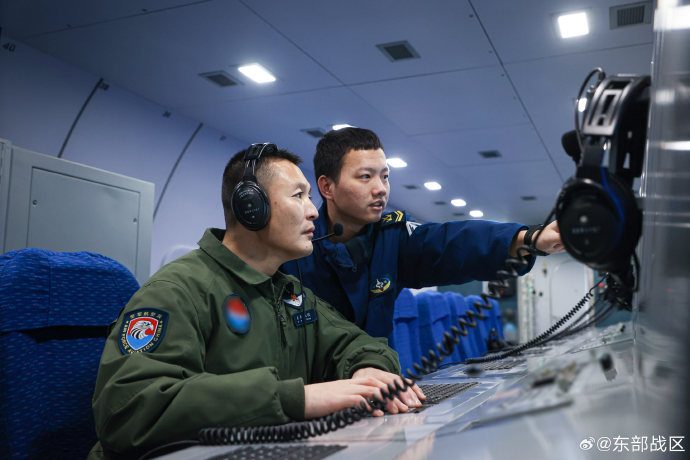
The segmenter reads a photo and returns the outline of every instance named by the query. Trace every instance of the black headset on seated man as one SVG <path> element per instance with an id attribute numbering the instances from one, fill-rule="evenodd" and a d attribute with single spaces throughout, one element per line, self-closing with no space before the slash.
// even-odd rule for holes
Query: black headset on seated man
<path id="1" fill-rule="evenodd" d="M 237 221 L 250 230 L 257 231 L 265 227 L 268 223 L 270 216 L 270 202 L 266 193 L 258 182 L 255 173 L 255 167 L 262 154 L 270 154 L 277 151 L 277 146 L 272 143 L 259 143 L 251 145 L 244 153 L 245 168 L 242 179 L 233 190 L 231 200 L 231 209 Z"/>
<path id="2" fill-rule="evenodd" d="M 596 69 L 587 76 L 580 90 L 578 102 L 588 81 L 597 72 L 599 76 L 597 85 L 589 88 L 586 95 L 587 105 L 584 111 L 581 125 L 578 120 L 578 107 L 575 114 L 576 130 L 565 134 L 562 139 L 565 150 L 577 163 L 576 174 L 564 184 L 557 201 L 556 214 L 564 246 L 573 257 L 594 269 L 609 272 L 630 280 L 630 262 L 641 233 L 642 223 L 642 214 L 632 190 L 633 180 L 642 173 L 648 118 L 650 77 L 623 74 L 606 77 L 602 69 Z M 608 165 L 603 164 L 608 152 Z"/>

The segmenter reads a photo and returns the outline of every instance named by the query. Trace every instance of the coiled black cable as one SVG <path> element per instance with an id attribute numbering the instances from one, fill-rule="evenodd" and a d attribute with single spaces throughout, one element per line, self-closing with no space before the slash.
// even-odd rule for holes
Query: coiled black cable
<path id="1" fill-rule="evenodd" d="M 356 422 L 378 410 L 384 411 L 387 401 L 391 401 L 407 390 L 424 376 L 437 370 L 444 358 L 451 355 L 456 345 L 460 343 L 460 337 L 466 337 L 469 333 L 468 328 L 476 328 L 478 319 L 485 320 L 486 316 L 482 310 L 491 310 L 493 307 L 488 299 L 500 299 L 500 290 L 508 286 L 507 279 L 519 277 L 519 269 L 530 265 L 532 256 L 536 251 L 536 244 L 541 232 L 536 235 L 530 246 L 523 245 L 518 248 L 517 255 L 506 260 L 505 264 L 506 268 L 497 272 L 498 279 L 489 283 L 490 293 L 481 293 L 483 303 L 479 301 L 472 303 L 476 311 L 468 310 L 467 315 L 469 321 L 459 318 L 456 326 L 452 326 L 449 331 L 444 332 L 443 340 L 436 344 L 436 350 L 429 349 L 426 357 L 421 357 L 420 362 L 405 370 L 407 377 L 402 377 L 402 385 L 398 380 L 394 385 L 388 385 L 387 391 L 381 389 L 381 397 L 373 396 L 367 403 L 363 402 L 356 406 L 310 421 L 288 423 L 283 425 L 256 427 L 226 427 L 202 429 L 199 433 L 199 443 L 208 445 L 286 442 L 301 440 L 328 433 Z M 591 291 L 581 300 L 573 311 L 559 322 L 558 326 L 567 321 L 589 298 Z M 555 213 L 555 206 L 544 221 L 544 227 Z M 545 337 L 557 328 L 553 327 L 543 335 Z M 522 350 L 532 345 L 526 344 L 518 348 Z M 493 356 L 489 360 L 500 359 Z"/>
<path id="2" fill-rule="evenodd" d="M 500 291 L 508 286 L 508 278 L 518 278 L 520 268 L 529 266 L 532 257 L 536 252 L 536 244 L 541 233 L 539 231 L 530 246 L 521 245 L 517 251 L 517 256 L 506 260 L 506 268 L 497 272 L 498 279 L 489 283 L 489 293 L 481 293 L 482 302 L 473 302 L 476 311 L 468 310 L 466 314 L 470 321 L 459 318 L 457 324 L 444 333 L 442 342 L 436 344 L 436 350 L 429 349 L 426 357 L 421 357 L 420 361 L 404 371 L 407 376 L 381 390 L 381 398 L 375 395 L 357 405 L 314 420 L 287 423 L 282 425 L 250 427 L 229 427 L 207 428 L 200 430 L 198 434 L 198 443 L 204 445 L 221 445 L 275 443 L 298 441 L 325 434 L 347 426 L 373 414 L 375 410 L 385 411 L 386 404 L 407 390 L 425 375 L 437 371 L 443 359 L 451 355 L 456 345 L 460 343 L 460 337 L 466 337 L 469 333 L 468 328 L 477 328 L 477 319 L 485 320 L 486 316 L 482 310 L 491 310 L 493 307 L 488 299 L 500 299 Z M 592 296 L 596 283 L 573 309 L 547 331 L 531 341 L 503 353 L 495 354 L 482 358 L 468 359 L 467 363 L 491 361 L 513 355 L 542 342 L 571 318 Z M 544 227 L 555 213 L 555 206 L 544 222 Z"/>
<path id="3" fill-rule="evenodd" d="M 527 349 L 541 344 L 568 321 L 576 312 L 582 308 L 593 295 L 593 290 L 596 286 L 595 284 L 572 309 L 557 322 L 541 334 L 528 342 L 513 348 L 509 351 L 493 354 L 487 356 L 475 358 L 471 358 L 466 361 L 469 364 L 489 362 L 515 355 Z"/>
<path id="4" fill-rule="evenodd" d="M 564 329 L 561 331 L 548 338 L 545 342 L 548 342 L 553 340 L 557 340 L 575 333 L 578 328 L 583 325 L 590 325 L 592 317 L 587 317 L 594 312 L 599 304 L 599 299 L 587 309 L 587 310 L 583 312 Z M 589 318 L 586 321 L 582 322 L 585 318 Z"/>
<path id="5" fill-rule="evenodd" d="M 208 428 L 200 430 L 198 437 L 199 443 L 203 445 L 214 445 L 258 443 L 274 443 L 298 441 L 328 433 L 352 424 L 370 415 L 376 410 L 385 411 L 386 402 L 392 400 L 414 384 L 414 380 L 402 378 L 403 383 L 396 381 L 394 386 L 389 384 L 387 390 L 381 389 L 381 398 L 374 396 L 367 402 L 362 401 L 359 405 L 333 413 L 327 416 L 312 420 L 301 422 L 295 422 L 273 426 Z"/>
<path id="6" fill-rule="evenodd" d="M 607 305 L 585 322 L 574 327 L 565 330 L 555 335 L 548 340 L 554 339 L 558 339 L 566 337 L 577 333 L 610 317 L 612 313 L 617 310 L 615 303 L 609 302 L 609 304 Z"/>
<path id="7" fill-rule="evenodd" d="M 477 319 L 485 320 L 486 316 L 482 310 L 489 310 L 493 308 L 488 299 L 500 299 L 500 290 L 506 287 L 508 278 L 519 276 L 518 270 L 529 265 L 531 261 L 531 255 L 534 249 L 524 245 L 519 248 L 517 257 L 506 260 L 506 269 L 497 271 L 498 280 L 489 283 L 490 294 L 482 293 L 481 297 L 484 302 L 473 302 L 476 311 L 468 310 L 467 315 L 469 321 L 459 317 L 457 324 L 444 333 L 442 342 L 436 344 L 436 350 L 430 349 L 426 356 L 421 357 L 420 363 L 413 363 L 413 369 L 408 368 L 405 372 L 407 376 L 402 378 L 402 385 L 398 380 L 394 385 L 388 385 L 387 391 L 381 389 L 381 397 L 373 396 L 367 403 L 363 402 L 356 406 L 310 421 L 288 423 L 283 425 L 258 427 L 232 427 L 210 428 L 201 430 L 198 435 L 200 444 L 212 445 L 229 444 L 289 442 L 301 440 L 328 433 L 356 422 L 370 415 L 376 410 L 385 410 L 386 403 L 407 390 L 425 375 L 436 371 L 445 357 L 450 356 L 461 337 L 466 337 L 469 333 L 468 328 L 477 328 Z M 555 207 L 547 218 L 547 222 L 555 211 Z M 536 244 L 539 233 L 532 244 Z M 586 303 L 587 298 L 580 303 Z"/>

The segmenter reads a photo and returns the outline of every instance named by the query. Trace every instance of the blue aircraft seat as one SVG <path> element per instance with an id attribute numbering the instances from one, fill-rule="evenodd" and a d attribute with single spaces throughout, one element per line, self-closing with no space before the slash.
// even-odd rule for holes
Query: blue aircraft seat
<path id="1" fill-rule="evenodd" d="M 461 353 L 464 359 L 476 357 L 480 356 L 483 352 L 482 349 L 480 336 L 472 328 L 467 328 L 468 333 L 467 337 L 461 337 L 461 342 L 457 345 L 460 347 Z M 467 313 L 468 306 L 463 296 L 456 292 L 447 292 L 446 294 L 452 306 L 454 313 L 454 318 L 457 324 L 458 317 L 470 323 Z"/>
<path id="2" fill-rule="evenodd" d="M 66 458 L 85 458 L 96 440 L 91 403 L 97 373 L 108 325 L 115 320 L 123 307 L 139 286 L 131 272 L 121 264 L 104 256 L 86 252 L 62 253 L 30 248 L 8 252 L 0 256 L 0 400 L 0 458 Z"/>
<path id="3" fill-rule="evenodd" d="M 412 364 L 419 361 L 421 355 L 419 335 L 419 323 L 417 302 L 415 297 L 409 289 L 403 288 L 395 301 L 394 312 L 394 328 L 389 340 L 389 344 L 398 353 L 403 374 L 404 376 L 407 368 L 412 369 Z"/>
<path id="4" fill-rule="evenodd" d="M 443 341 L 444 332 L 448 331 L 454 323 L 455 312 L 451 310 L 451 306 L 442 293 L 435 291 L 422 291 L 416 295 L 419 312 L 420 338 L 421 351 L 424 356 L 428 356 L 428 349 L 437 350 L 436 344 Z M 451 356 L 445 357 L 443 363 L 463 361 L 459 348 L 455 347 Z"/>
<path id="5" fill-rule="evenodd" d="M 487 342 L 489 338 L 491 330 L 494 326 L 494 321 L 492 318 L 492 310 L 481 309 L 482 313 L 487 317 L 483 319 L 474 318 L 477 323 L 477 328 L 473 329 L 475 335 L 475 339 L 479 345 L 479 350 L 482 355 L 488 351 Z M 484 304 L 484 303 L 481 297 L 477 295 L 469 295 L 464 298 L 469 309 L 470 309 L 476 313 L 478 309 L 473 306 L 475 301 Z"/>
<path id="6" fill-rule="evenodd" d="M 499 302 L 494 299 L 489 299 L 493 307 L 491 311 L 492 327 L 496 329 L 501 338 L 505 339 L 503 329 L 503 325 L 501 312 Z"/>

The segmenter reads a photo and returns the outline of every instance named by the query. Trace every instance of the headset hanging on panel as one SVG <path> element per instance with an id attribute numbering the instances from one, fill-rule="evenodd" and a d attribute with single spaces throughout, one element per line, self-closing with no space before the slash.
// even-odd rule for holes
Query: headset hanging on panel
<path id="1" fill-rule="evenodd" d="M 576 174 L 565 183 L 557 201 L 556 214 L 565 248 L 573 257 L 594 269 L 625 275 L 628 270 L 630 259 L 641 234 L 642 214 L 632 190 L 633 180 L 641 175 L 644 155 L 649 104 L 650 76 L 614 75 L 607 78 L 601 69 L 595 69 L 584 82 L 578 97 L 578 101 L 587 82 L 595 72 L 599 74 L 597 85 L 588 89 L 582 123 L 578 121 L 578 109 L 576 108 L 576 130 L 565 135 L 563 141 L 564 146 L 577 163 Z M 608 153 L 608 165 L 603 163 Z M 577 143 L 571 140 L 574 135 Z"/>
<path id="2" fill-rule="evenodd" d="M 232 211 L 236 219 L 244 226 L 250 230 L 257 231 L 265 227 L 268 223 L 270 216 L 270 202 L 267 195 L 257 180 L 255 173 L 256 164 L 264 153 L 269 154 L 277 151 L 276 145 L 272 143 L 263 143 L 261 144 L 252 144 L 247 150 L 244 155 L 245 169 L 242 180 L 234 187 L 231 199 L 231 205 Z"/>

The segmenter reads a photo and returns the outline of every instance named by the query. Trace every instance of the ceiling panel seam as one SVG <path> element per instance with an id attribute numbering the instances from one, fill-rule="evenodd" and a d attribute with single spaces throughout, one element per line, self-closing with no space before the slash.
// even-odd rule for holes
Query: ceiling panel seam
<path id="1" fill-rule="evenodd" d="M 288 41 L 321 68 L 330 75 L 354 96 L 368 106 L 383 118 L 399 128 L 402 129 L 398 124 L 382 113 L 364 98 L 352 89 L 350 85 L 345 84 L 341 79 L 325 66 L 296 43 L 289 37 L 276 27 L 269 21 L 263 17 L 243 0 L 238 1 L 265 23 Z"/>
<path id="2" fill-rule="evenodd" d="M 381 79 L 352 83 L 346 85 L 349 87 L 354 87 L 386 82 L 396 81 L 423 77 L 434 76 L 452 73 L 456 73 L 468 71 L 472 71 L 497 67 L 494 65 L 482 65 L 480 66 L 463 68 L 444 70 L 433 72 L 414 74 Z"/>
<path id="3" fill-rule="evenodd" d="M 514 93 L 517 99 L 530 122 L 540 142 L 547 154 L 556 173 L 561 181 L 565 181 L 556 165 L 553 156 L 547 146 L 533 119 L 519 93 L 507 70 L 503 61 L 500 56 L 479 15 L 474 5 L 472 0 L 467 0 L 480 26 L 492 49 L 494 54 L 499 62 L 504 74 L 513 90 Z"/>
<path id="4" fill-rule="evenodd" d="M 500 125 L 495 125 L 484 127 L 474 127 L 466 128 L 450 129 L 409 134 L 407 135 L 411 138 L 423 136 L 443 134 L 476 131 L 485 130 L 499 128 L 507 128 L 525 126 L 532 126 L 532 123 L 521 122 L 523 123 L 512 123 Z"/>
<path id="5" fill-rule="evenodd" d="M 17 38 L 21 40 L 26 40 L 64 31 L 69 31 L 88 27 L 96 25 L 100 25 L 138 17 L 158 13 L 165 11 L 193 6 L 204 3 L 215 1 L 216 0 L 197 0 L 185 4 L 150 10 L 142 11 L 138 13 L 128 15 L 94 22 L 47 31 L 21 37 Z"/>
<path id="6" fill-rule="evenodd" d="M 345 86 L 344 82 L 336 75 L 329 69 L 320 62 L 274 25 L 246 3 L 245 1 L 239 0 L 239 4 L 240 3 L 258 18 L 280 35 L 297 49 L 321 68 L 342 85 Z"/>
<path id="7" fill-rule="evenodd" d="M 240 97 L 236 98 L 219 100 L 219 102 L 227 103 L 231 103 L 263 99 L 272 98 L 317 92 L 326 90 L 346 88 L 346 85 L 333 85 L 316 88 L 282 92 L 278 92 L 271 94 L 266 94 L 254 96 Z M 202 106 L 206 106 L 205 102 L 204 104 L 198 104 L 179 106 L 171 106 L 171 109 L 181 111 Z"/>
<path id="8" fill-rule="evenodd" d="M 503 63 L 509 65 L 554 59 L 565 57 L 570 57 L 584 55 L 591 55 L 595 53 L 619 50 L 630 48 L 634 48 L 647 45 L 652 45 L 653 41 L 647 41 L 634 44 L 629 44 L 604 48 L 599 48 L 595 50 L 586 50 L 546 56 L 542 56 L 526 59 L 512 61 Z"/>

